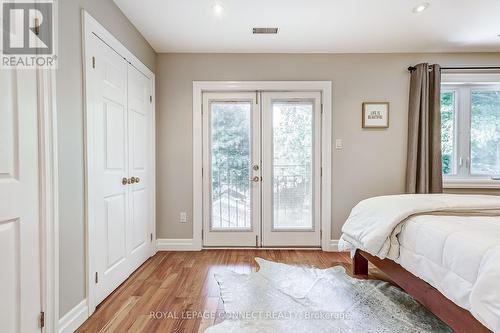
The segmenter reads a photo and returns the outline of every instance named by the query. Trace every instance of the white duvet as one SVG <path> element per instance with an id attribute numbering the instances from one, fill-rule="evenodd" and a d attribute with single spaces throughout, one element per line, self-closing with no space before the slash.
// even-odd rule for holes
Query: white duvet
<path id="1" fill-rule="evenodd" d="M 383 259 L 387 257 L 395 260 L 399 255 L 399 248 L 396 236 L 401 227 L 401 223 L 409 216 L 426 213 L 441 213 L 488 214 L 488 212 L 500 209 L 500 196 L 476 195 L 432 194 L 408 194 L 404 195 L 396 195 L 375 197 L 361 201 L 352 210 L 342 229 L 343 234 L 339 246 L 343 247 L 352 245 L 356 248 L 364 250 Z"/>
<path id="2" fill-rule="evenodd" d="M 430 284 L 458 305 L 468 310 L 483 324 L 495 332 L 500 332 L 500 213 L 500 196 L 434 194 L 432 195 L 404 195 L 377 197 L 362 201 L 353 209 L 344 227 L 339 247 L 343 250 L 361 249 L 379 257 L 392 259 L 399 263 L 406 269 Z"/>
<path id="3" fill-rule="evenodd" d="M 474 317 L 495 332 L 500 332 L 500 217 L 466 216 L 448 216 L 418 215 L 410 218 L 404 223 L 399 237 L 400 245 L 400 256 L 396 261 L 407 270 L 432 285 L 453 302 L 472 313 Z"/>

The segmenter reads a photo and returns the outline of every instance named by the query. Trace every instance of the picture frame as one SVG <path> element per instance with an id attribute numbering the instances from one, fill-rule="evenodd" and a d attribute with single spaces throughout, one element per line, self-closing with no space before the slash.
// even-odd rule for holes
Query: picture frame
<path id="1" fill-rule="evenodd" d="M 389 102 L 364 102 L 362 105 L 362 128 L 389 128 Z"/>

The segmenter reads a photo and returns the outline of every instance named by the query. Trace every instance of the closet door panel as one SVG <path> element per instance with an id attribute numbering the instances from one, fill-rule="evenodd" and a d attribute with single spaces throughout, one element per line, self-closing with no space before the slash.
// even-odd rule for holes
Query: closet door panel
<path id="1" fill-rule="evenodd" d="M 151 88 L 151 81 L 133 66 L 129 65 L 128 70 L 128 104 L 129 126 L 128 134 L 129 140 L 129 157 L 130 175 L 136 181 L 129 187 L 130 191 L 131 245 L 131 254 L 133 266 L 137 267 L 141 264 L 149 257 L 151 240 L 150 228 L 152 216 L 150 209 L 150 204 L 151 198 L 149 173 L 150 167 L 150 155 L 152 143 L 150 139 L 150 132 L 152 117 Z"/>
<path id="2" fill-rule="evenodd" d="M 95 261 L 95 273 L 96 299 L 98 304 L 106 297 L 121 283 L 130 275 L 130 266 L 127 259 L 130 246 L 128 227 L 129 219 L 127 210 L 129 199 L 129 193 L 127 185 L 122 183 L 122 179 L 128 175 L 128 135 L 127 82 L 127 62 L 98 38 L 94 36 L 91 47 L 95 58 L 95 66 L 92 70 L 90 79 L 92 83 L 89 93 L 93 94 L 93 103 L 90 107 L 89 123 L 91 134 L 88 138 L 89 152 L 88 161 L 91 165 L 89 176 L 92 185 L 89 189 L 89 198 L 88 203 L 91 209 L 90 219 L 95 227 L 93 256 Z"/>

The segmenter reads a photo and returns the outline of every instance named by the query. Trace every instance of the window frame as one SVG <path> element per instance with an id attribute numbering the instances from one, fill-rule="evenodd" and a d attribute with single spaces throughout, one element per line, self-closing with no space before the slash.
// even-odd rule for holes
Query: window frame
<path id="1" fill-rule="evenodd" d="M 455 97 L 454 101 L 455 105 L 453 142 L 454 146 L 453 149 L 452 174 L 448 175 L 443 175 L 443 188 L 500 188 L 500 180 L 491 178 L 493 176 L 477 175 L 471 174 L 471 120 L 472 112 L 471 108 L 472 98 L 472 92 L 475 90 L 491 90 L 495 91 L 500 90 L 500 82 L 484 82 L 470 83 L 442 82 L 441 92 L 454 92 Z"/>
<path id="2" fill-rule="evenodd" d="M 446 174 L 448 175 L 443 174 L 443 179 L 448 178 L 456 178 L 459 174 L 458 165 L 457 161 L 459 156 L 458 151 L 459 144 L 458 137 L 458 114 L 459 116 L 458 105 L 459 105 L 458 100 L 459 93 L 455 86 L 447 86 L 441 89 L 441 94 L 444 92 L 449 92 L 453 93 L 454 110 L 453 119 L 453 146 L 451 166 L 451 174 Z"/>

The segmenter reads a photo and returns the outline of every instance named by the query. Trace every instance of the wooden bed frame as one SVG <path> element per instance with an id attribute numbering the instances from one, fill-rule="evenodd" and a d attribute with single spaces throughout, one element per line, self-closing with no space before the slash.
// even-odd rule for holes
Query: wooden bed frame
<path id="1" fill-rule="evenodd" d="M 470 312 L 460 307 L 447 298 L 436 289 L 426 282 L 406 270 L 401 266 L 393 261 L 388 259 L 381 259 L 371 255 L 361 250 L 357 250 L 353 259 L 353 275 L 362 275 L 366 276 L 368 273 L 368 262 L 370 262 L 389 277 L 393 282 L 414 298 L 444 322 L 457 333 L 469 333 L 492 332 L 474 318 Z"/>

